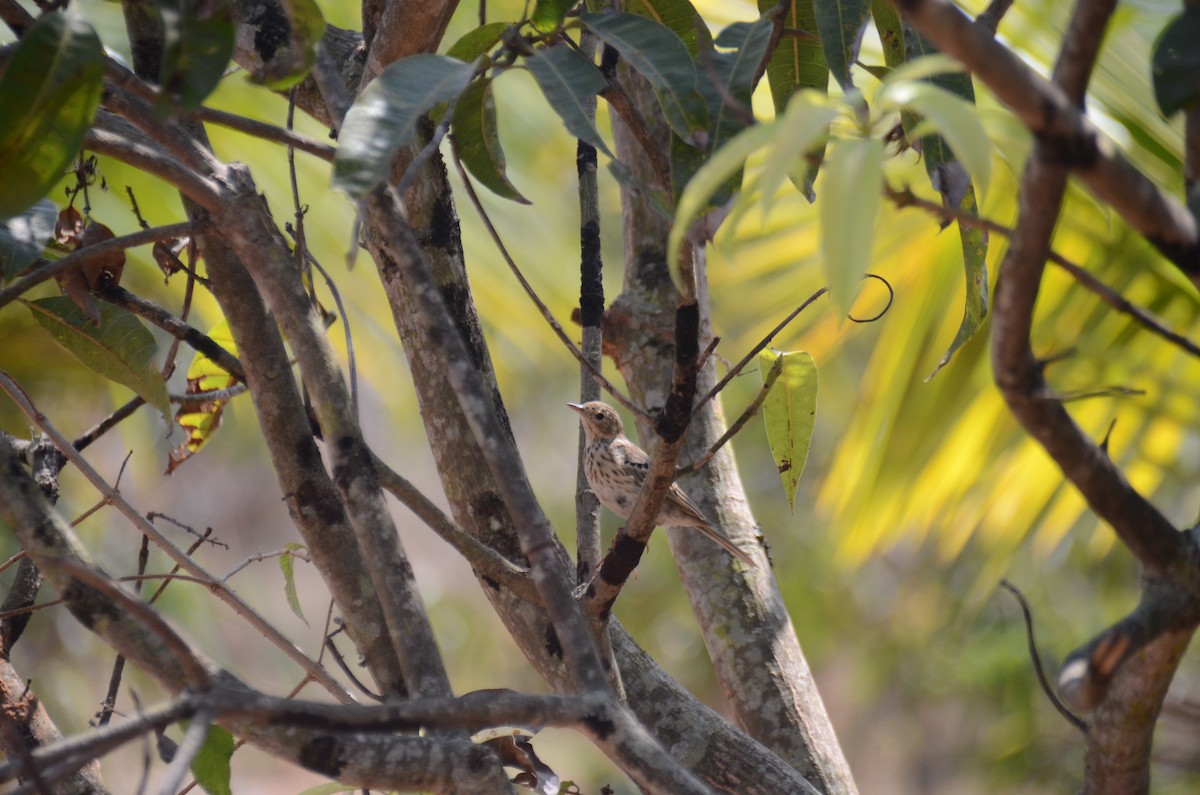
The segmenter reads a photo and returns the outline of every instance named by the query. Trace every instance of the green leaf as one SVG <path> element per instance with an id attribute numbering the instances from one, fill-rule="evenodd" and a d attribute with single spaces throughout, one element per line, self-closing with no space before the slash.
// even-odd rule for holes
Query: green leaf
<path id="1" fill-rule="evenodd" d="M 38 257 L 53 234 L 58 211 L 54 203 L 44 198 L 24 212 L 0 222 L 0 282 L 16 277 Z"/>
<path id="2" fill-rule="evenodd" d="M 365 89 L 347 113 L 339 138 L 338 150 L 334 160 L 333 186 L 344 191 L 355 199 L 362 199 L 390 174 L 392 161 L 399 149 L 413 141 L 421 116 L 440 103 L 451 101 L 467 87 L 473 74 L 473 66 L 456 59 L 434 54 L 418 54 L 396 61 L 383 70 Z"/>
<path id="3" fill-rule="evenodd" d="M 978 185 L 981 196 L 985 195 L 990 181 L 991 159 L 991 147 L 974 105 L 931 83 L 907 81 L 888 82 L 875 100 L 880 104 L 891 103 L 900 108 L 911 111 L 928 120 L 949 145 L 954 157 L 946 158 L 944 153 L 936 153 L 939 161 L 934 166 L 936 174 L 936 165 L 958 159 Z"/>
<path id="4" fill-rule="evenodd" d="M 784 26 L 794 31 L 808 32 L 809 36 L 798 35 L 782 36 L 768 62 L 766 71 L 776 115 L 783 114 L 794 92 L 806 89 L 813 89 L 828 94 L 829 72 L 820 41 L 816 34 L 816 22 L 813 4 L 808 0 L 791 0 L 784 10 Z M 807 164 L 802 171 L 793 170 L 789 174 L 798 189 L 811 202 L 816 198 L 813 188 L 820 164 Z M 773 0 L 758 0 L 759 12 L 766 13 L 779 5 Z M 817 159 L 823 159 L 825 148 L 823 143 Z"/>
<path id="5" fill-rule="evenodd" d="M 848 92 L 854 89 L 851 68 L 857 60 L 863 34 L 870 12 L 870 0 L 814 0 L 816 27 L 821 40 L 826 61 L 832 74 L 844 91 Z"/>
<path id="6" fill-rule="evenodd" d="M 1156 102 L 1165 116 L 1193 107 L 1200 99 L 1200 6 L 1186 5 L 1183 13 L 1172 19 L 1164 28 L 1154 45 L 1151 59 L 1153 84 Z"/>
<path id="7" fill-rule="evenodd" d="M 155 365 L 157 346 L 154 338 L 137 317 L 121 308 L 103 302 L 99 307 L 100 325 L 95 328 L 84 312 L 69 297 L 61 296 L 25 302 L 38 323 L 66 350 L 91 370 L 110 380 L 127 386 L 160 411 L 166 419 L 170 416 L 170 404 L 166 387 Z"/>
<path id="8" fill-rule="evenodd" d="M 871 14 L 874 20 L 886 64 L 894 68 L 904 63 L 906 59 L 906 53 L 904 29 L 892 0 L 871 0 L 870 6 Z"/>
<path id="9" fill-rule="evenodd" d="M 790 508 L 794 511 L 795 492 L 806 463 L 814 428 L 818 389 L 818 373 L 812 356 L 806 352 L 780 352 L 765 350 L 759 354 L 759 371 L 765 382 L 772 367 L 782 360 L 782 371 L 763 402 L 763 414 L 768 442 L 781 477 Z"/>
<path id="10" fill-rule="evenodd" d="M 709 105 L 710 127 L 710 152 L 714 151 L 746 126 L 756 74 L 764 59 L 774 26 L 770 18 L 764 17 L 752 23 L 735 23 L 726 27 L 717 39 L 715 45 L 730 51 L 715 51 L 711 52 L 713 71 L 721 89 L 713 85 L 713 79 L 702 73 L 698 75 L 698 86 Z"/>
<path id="11" fill-rule="evenodd" d="M 663 25 L 641 16 L 624 13 L 584 14 L 580 20 L 599 38 L 616 49 L 631 67 L 645 78 L 654 89 L 668 125 L 683 141 L 697 145 L 696 135 L 707 128 L 707 109 L 696 88 L 696 69 L 686 47 L 677 35 Z"/>
<path id="12" fill-rule="evenodd" d="M 783 26 L 791 30 L 812 34 L 782 36 L 768 63 L 766 70 L 776 114 L 782 114 L 794 92 L 805 88 L 812 88 L 827 93 L 829 72 L 821 44 L 816 35 L 816 20 L 813 4 L 804 0 L 792 0 L 784 10 Z M 758 7 L 761 13 L 769 12 L 779 4 L 773 0 L 759 0 Z"/>
<path id="13" fill-rule="evenodd" d="M 929 380 L 949 362 L 954 353 L 973 337 L 982 326 L 989 310 L 989 288 L 986 261 L 988 242 L 985 230 L 959 223 L 959 230 L 963 254 L 966 283 L 964 315 L 953 341 L 933 371 L 925 380 Z M 973 186 L 968 185 L 967 192 L 958 206 L 959 210 L 977 215 L 978 209 Z"/>
<path id="14" fill-rule="evenodd" d="M 669 233 L 667 262 L 672 278 L 679 289 L 683 290 L 678 262 L 682 244 L 693 222 L 707 209 L 714 194 L 725 186 L 729 178 L 741 170 L 747 157 L 770 141 L 776 130 L 776 122 L 747 128 L 733 138 L 702 165 L 685 187 L 678 202 L 674 222 Z"/>
<path id="15" fill-rule="evenodd" d="M 734 48 L 730 51 L 710 50 L 701 56 L 712 66 L 697 74 L 697 86 L 709 109 L 709 138 L 707 152 L 710 156 L 745 127 L 751 118 L 751 95 L 757 70 L 763 59 L 770 40 L 772 25 L 769 19 L 763 18 L 754 23 L 736 23 L 727 27 L 715 43 L 722 48 Z M 673 192 L 678 199 L 704 161 L 704 154 L 672 135 L 671 142 L 671 175 Z M 741 184 L 741 175 L 736 171 L 729 174 L 724 185 L 710 194 L 709 206 L 719 206 L 725 204 Z"/>
<path id="16" fill-rule="evenodd" d="M 671 30 L 681 39 L 692 58 L 696 58 L 701 50 L 711 50 L 712 40 L 706 24 L 700 16 L 690 0 L 626 0 L 620 4 L 622 11 L 644 17 L 655 21 Z"/>
<path id="17" fill-rule="evenodd" d="M 541 33 L 551 33 L 560 27 L 568 11 L 577 4 L 579 0 L 537 0 L 530 20 L 534 28 Z"/>
<path id="18" fill-rule="evenodd" d="M 230 762 L 235 746 L 234 738 L 230 732 L 223 728 L 214 724 L 210 728 L 204 743 L 190 765 L 191 770 L 198 784 L 210 795 L 232 795 L 231 786 L 231 767 Z"/>
<path id="19" fill-rule="evenodd" d="M 802 161 L 810 152 L 819 151 L 823 152 L 830 124 L 840 111 L 829 102 L 825 93 L 809 88 L 793 95 L 778 122 L 772 144 L 757 181 L 757 188 L 761 195 L 763 216 L 770 211 L 775 197 L 784 179 L 798 171 L 805 173 L 811 169 Z M 799 190 L 804 191 L 804 185 L 798 185 Z"/>
<path id="20" fill-rule="evenodd" d="M 882 191 L 883 145 L 879 139 L 834 139 L 824 168 L 822 201 L 818 203 L 821 232 L 821 248 L 831 297 L 844 314 L 848 313 L 870 262 L 874 233 L 874 226 Z"/>
<path id="21" fill-rule="evenodd" d="M 501 22 L 494 22 L 474 29 L 461 37 L 447 50 L 446 55 L 471 64 L 480 56 L 486 53 L 499 43 L 504 32 L 510 27 L 509 23 Z"/>
<path id="22" fill-rule="evenodd" d="M 607 81 L 593 63 L 570 47 L 559 45 L 538 50 L 536 54 L 525 57 L 525 63 L 551 106 L 558 114 L 571 134 L 613 157 L 611 153 L 598 132 L 585 107 L 585 100 L 606 89 Z"/>
<path id="23" fill-rule="evenodd" d="M 472 83 L 461 95 L 455 107 L 452 126 L 454 132 L 453 143 L 460 159 L 468 171 L 483 185 L 498 195 L 525 204 L 531 203 L 511 184 L 506 174 L 506 160 L 498 138 L 495 104 L 491 93 L 491 78 L 480 78 Z"/>
<path id="24" fill-rule="evenodd" d="M 0 79 L 0 204 L 0 219 L 20 213 L 46 195 L 60 179 L 78 152 L 98 107 L 103 79 L 103 53 L 99 38 L 88 24 L 77 17 L 54 12 L 43 16 L 23 35 Z"/>
<path id="25" fill-rule="evenodd" d="M 297 593 L 294 576 L 294 557 L 291 553 L 305 549 L 304 545 L 290 541 L 285 546 L 286 553 L 279 557 L 279 565 L 285 581 L 285 598 L 292 612 L 307 625 L 307 621 L 302 612 Z"/>
<path id="26" fill-rule="evenodd" d="M 163 30 L 164 41 L 159 82 L 162 92 L 157 103 L 158 112 L 165 114 L 178 110 L 189 111 L 199 107 L 221 80 L 232 55 L 234 46 L 234 26 L 229 3 L 202 3 L 191 0 L 159 0 L 156 4 Z"/>

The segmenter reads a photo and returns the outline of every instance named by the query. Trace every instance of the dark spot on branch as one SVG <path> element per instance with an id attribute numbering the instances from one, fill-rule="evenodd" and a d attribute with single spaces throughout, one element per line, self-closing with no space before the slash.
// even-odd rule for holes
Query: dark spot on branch
<path id="1" fill-rule="evenodd" d="M 256 7 L 257 13 L 247 20 L 255 29 L 254 40 L 254 47 L 264 64 L 271 62 L 280 48 L 287 46 L 290 40 L 290 23 L 280 4 L 262 3 Z"/>
<path id="2" fill-rule="evenodd" d="M 555 631 L 552 625 L 548 623 L 546 629 L 546 640 L 545 647 L 547 654 L 556 659 L 563 659 L 563 649 Z"/>
<path id="3" fill-rule="evenodd" d="M 590 714 L 583 716 L 582 723 L 588 727 L 589 731 L 602 740 L 607 739 L 615 730 L 615 726 L 611 720 L 605 717 Z"/>
<path id="4" fill-rule="evenodd" d="M 335 737 L 328 735 L 321 735 L 300 746 L 298 754 L 298 761 L 305 768 L 332 778 L 339 778 L 345 765 L 342 755 L 342 743 Z"/>
<path id="5" fill-rule="evenodd" d="M 62 593 L 63 599 L 70 607 L 72 613 L 87 629 L 93 629 L 99 622 L 108 623 L 120 617 L 122 612 L 115 604 L 95 590 L 73 579 Z"/>
<path id="6" fill-rule="evenodd" d="M 454 261 L 462 261 L 461 236 L 459 220 L 455 211 L 450 192 L 446 190 L 438 194 L 434 201 L 427 236 L 428 243 L 443 251 Z"/>

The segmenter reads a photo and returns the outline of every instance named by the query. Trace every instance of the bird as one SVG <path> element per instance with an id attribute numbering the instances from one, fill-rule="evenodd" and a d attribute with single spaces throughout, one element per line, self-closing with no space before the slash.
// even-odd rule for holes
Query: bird
<path id="1" fill-rule="evenodd" d="M 587 481 L 600 503 L 624 519 L 628 519 L 650 468 L 649 456 L 636 444 L 625 436 L 622 421 L 615 409 L 600 400 L 580 404 L 567 403 L 568 407 L 578 413 L 585 433 L 584 470 Z M 719 545 L 732 555 L 752 567 L 757 565 L 750 556 L 715 529 L 677 484 L 672 483 L 655 519 L 655 525 L 694 528 Z"/>

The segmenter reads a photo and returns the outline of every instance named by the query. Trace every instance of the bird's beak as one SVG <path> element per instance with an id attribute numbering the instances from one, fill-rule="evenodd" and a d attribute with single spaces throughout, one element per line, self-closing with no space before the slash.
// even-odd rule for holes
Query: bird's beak
<path id="1" fill-rule="evenodd" d="M 582 413 L 584 410 L 582 404 L 570 403 L 565 404 L 573 410 L 578 413 Z"/>

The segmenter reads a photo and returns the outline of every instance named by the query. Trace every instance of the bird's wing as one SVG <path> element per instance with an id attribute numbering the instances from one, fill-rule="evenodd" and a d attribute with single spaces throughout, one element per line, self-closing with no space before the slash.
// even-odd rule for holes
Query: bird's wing
<path id="1" fill-rule="evenodd" d="M 650 467 L 650 462 L 647 454 L 635 445 L 627 440 L 618 439 L 614 441 L 611 447 L 614 459 L 622 466 L 624 471 L 639 485 L 645 481 Z"/>

